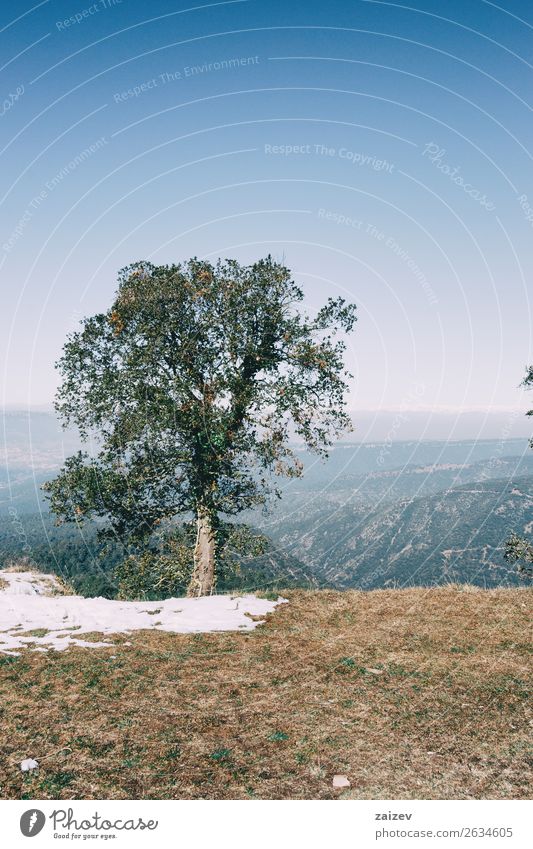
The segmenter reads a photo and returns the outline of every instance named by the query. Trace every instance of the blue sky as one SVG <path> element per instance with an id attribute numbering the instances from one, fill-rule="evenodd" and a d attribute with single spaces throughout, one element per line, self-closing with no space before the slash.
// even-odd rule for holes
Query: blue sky
<path id="1" fill-rule="evenodd" d="M 287 263 L 304 289 L 309 310 L 317 309 L 328 295 L 342 294 L 359 305 L 359 322 L 347 355 L 355 377 L 349 402 L 352 409 L 515 410 L 528 404 L 517 384 L 531 358 L 531 293 L 533 224 L 532 81 L 533 11 L 529 2 L 376 2 L 287 3 L 258 0 L 211 4 L 172 2 L 48 2 L 33 5 L 21 1 L 2 7 L 1 222 L 2 310 L 0 324 L 2 402 L 24 406 L 49 402 L 57 384 L 53 366 L 66 335 L 82 316 L 106 309 L 112 300 L 118 268 L 143 257 L 162 263 L 198 256 L 231 256 L 247 263 L 269 252 Z"/>

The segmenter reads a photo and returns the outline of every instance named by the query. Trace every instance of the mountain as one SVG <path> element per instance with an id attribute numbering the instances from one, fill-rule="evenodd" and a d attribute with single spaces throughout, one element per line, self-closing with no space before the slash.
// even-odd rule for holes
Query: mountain
<path id="1" fill-rule="evenodd" d="M 325 463 L 297 445 L 293 447 L 305 470 L 303 478 L 281 479 L 281 499 L 273 501 L 267 513 L 256 511 L 243 514 L 242 520 L 262 531 L 272 541 L 265 555 L 247 560 L 229 584 L 218 588 L 241 589 L 293 586 L 373 587 L 465 581 L 484 586 L 519 583 L 515 570 L 503 561 L 504 543 L 511 530 L 530 532 L 529 519 L 532 503 L 533 453 L 524 439 L 500 439 L 449 441 L 397 441 L 391 439 L 381 442 L 338 442 Z M 3 444 L 0 448 L 0 566 L 20 557 L 29 557 L 39 568 L 54 571 L 71 581 L 79 593 L 112 595 L 117 591 L 111 574 L 124 553 L 118 544 L 105 552 L 96 538 L 96 525 L 82 530 L 71 526 L 55 527 L 40 486 L 55 475 L 65 458 L 81 446 L 76 432 L 62 430 L 51 412 L 3 413 Z"/>
<path id="2" fill-rule="evenodd" d="M 454 582 L 490 587 L 501 585 L 518 585 L 520 581 L 515 569 L 504 561 L 504 546 L 511 530 L 530 535 L 533 527 L 533 476 L 521 476 L 512 481 L 505 479 L 466 484 L 435 495 L 418 498 L 402 498 L 395 503 L 368 509 L 361 505 L 346 505 L 308 515 L 298 515 L 270 529 L 278 544 L 288 552 L 298 552 L 301 559 L 312 570 L 318 580 L 335 587 L 368 589 L 390 586 L 433 585 Z"/>
<path id="3" fill-rule="evenodd" d="M 1 415 L 0 459 L 7 468 L 26 468 L 30 467 L 34 470 L 54 468 L 61 464 L 64 458 L 80 447 L 80 439 L 73 429 L 64 430 L 53 413 L 30 411 L 8 411 L 4 410 Z"/>

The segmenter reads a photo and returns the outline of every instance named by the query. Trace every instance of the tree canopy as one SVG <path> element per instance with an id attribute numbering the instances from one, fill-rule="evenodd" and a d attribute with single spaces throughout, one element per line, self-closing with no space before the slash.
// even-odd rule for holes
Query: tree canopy
<path id="1" fill-rule="evenodd" d="M 516 533 L 512 533 L 507 542 L 505 556 L 508 561 L 513 563 L 517 563 L 520 574 L 525 578 L 533 578 L 533 544 Z M 522 382 L 522 386 L 529 390 L 533 385 L 533 365 L 526 368 L 526 374 Z M 527 416 L 533 416 L 533 408 L 526 413 Z M 530 447 L 533 448 L 533 437 L 530 440 Z"/>
<path id="2" fill-rule="evenodd" d="M 338 335 L 351 332 L 356 320 L 354 305 L 331 297 L 313 318 L 300 308 L 304 296 L 287 268 L 268 257 L 246 267 L 230 259 L 213 264 L 196 259 L 181 264 L 157 266 L 147 262 L 138 262 L 120 271 L 118 291 L 109 311 L 84 319 L 80 330 L 68 336 L 58 367 L 62 379 L 55 406 L 64 425 L 76 425 L 85 441 L 94 441 L 95 450 L 80 452 L 67 460 L 58 477 L 45 485 L 54 511 L 64 521 L 82 521 L 88 517 L 104 520 L 102 531 L 141 548 L 162 522 L 181 514 L 194 514 L 199 520 L 198 540 L 206 563 L 214 570 L 216 525 L 221 516 L 230 517 L 264 501 L 275 489 L 271 475 L 299 475 L 303 471 L 290 442 L 300 438 L 310 450 L 323 454 L 334 437 L 351 424 L 345 408 L 348 373 L 344 365 L 345 341 Z M 197 586 L 199 593 L 212 590 L 213 576 Z M 204 547 L 212 540 L 211 553 Z"/>

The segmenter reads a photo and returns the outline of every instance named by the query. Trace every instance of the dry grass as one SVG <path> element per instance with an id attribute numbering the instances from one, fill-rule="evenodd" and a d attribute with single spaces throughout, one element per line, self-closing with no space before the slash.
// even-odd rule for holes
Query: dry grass
<path id="1" fill-rule="evenodd" d="M 13 573 L 26 572 L 24 573 L 31 572 L 35 574 L 38 574 L 37 570 L 31 567 L 31 565 L 23 560 L 10 560 L 7 565 L 2 567 L 3 572 Z"/>
<path id="2" fill-rule="evenodd" d="M 290 591 L 290 605 L 283 605 L 256 632 L 194 635 L 141 632 L 128 637 L 133 645 L 106 649 L 71 649 L 63 653 L 35 654 L 0 659 L 2 750 L 0 757 L 0 785 L 5 798 L 333 798 L 332 775 L 341 772 L 350 778 L 354 798 L 526 798 L 531 781 L 528 741 L 531 732 L 526 686 L 531 648 L 527 641 L 532 595 L 527 589 L 487 591 L 450 587 L 446 588 L 343 593 Z M 42 763 L 38 774 L 22 775 L 17 764 L 25 757 L 35 757 Z"/>

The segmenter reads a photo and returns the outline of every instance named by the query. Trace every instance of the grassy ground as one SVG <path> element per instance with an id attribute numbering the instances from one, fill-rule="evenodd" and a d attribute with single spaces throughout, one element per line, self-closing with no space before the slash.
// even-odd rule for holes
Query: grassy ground
<path id="1" fill-rule="evenodd" d="M 26 653 L 21 658 L 0 657 L 0 794 L 5 798 L 332 798 L 340 794 L 331 787 L 334 773 L 348 775 L 353 798 L 526 798 L 531 782 L 530 720 L 526 681 L 531 655 L 527 638 L 532 609 L 532 591 L 444 588 L 360 592 L 289 591 L 290 604 L 281 606 L 256 632 L 194 635 L 141 632 L 125 638 L 132 644 L 111 649 L 72 649 L 62 653 Z M 22 775 L 17 764 L 28 756 L 41 762 L 38 774 Z"/>

